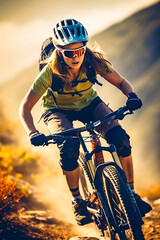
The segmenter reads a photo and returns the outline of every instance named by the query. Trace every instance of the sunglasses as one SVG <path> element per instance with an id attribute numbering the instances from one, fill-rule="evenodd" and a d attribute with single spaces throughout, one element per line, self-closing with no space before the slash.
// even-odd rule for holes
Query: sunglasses
<path id="1" fill-rule="evenodd" d="M 62 49 L 58 48 L 58 50 L 62 53 L 64 57 L 69 58 L 73 58 L 82 56 L 85 52 L 86 50 L 86 46 L 81 47 L 76 49 Z"/>

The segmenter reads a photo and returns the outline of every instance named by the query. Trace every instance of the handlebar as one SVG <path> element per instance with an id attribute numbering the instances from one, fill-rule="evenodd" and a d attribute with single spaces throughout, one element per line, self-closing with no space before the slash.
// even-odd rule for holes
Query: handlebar
<path id="1" fill-rule="evenodd" d="M 97 121 L 89 123 L 82 127 L 78 128 L 73 128 L 66 130 L 63 131 L 55 134 L 52 134 L 48 136 L 46 136 L 46 138 L 48 141 L 51 140 L 55 141 L 56 144 L 56 141 L 62 139 L 63 137 L 65 138 L 69 137 L 78 138 L 74 135 L 85 131 L 89 131 L 93 130 L 97 127 L 105 120 L 113 116 L 115 117 L 111 120 L 111 122 L 116 119 L 121 120 L 127 115 L 129 114 L 133 114 L 133 111 L 129 110 L 127 106 L 123 106 L 117 110 L 106 115 L 104 117 Z"/>

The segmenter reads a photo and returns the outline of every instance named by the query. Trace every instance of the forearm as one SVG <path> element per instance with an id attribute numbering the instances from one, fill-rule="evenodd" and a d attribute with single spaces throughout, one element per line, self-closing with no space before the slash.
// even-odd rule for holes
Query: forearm
<path id="1" fill-rule="evenodd" d="M 116 71 L 114 70 L 113 72 L 105 76 L 107 77 L 105 79 L 116 87 L 121 90 L 124 95 L 129 96 L 127 95 L 131 92 L 134 92 L 134 90 L 132 86 L 129 82 L 130 81 L 128 81 Z"/>
<path id="2" fill-rule="evenodd" d="M 36 128 L 34 124 L 32 115 L 30 110 L 28 109 L 22 104 L 20 107 L 19 112 L 20 119 L 22 123 L 22 124 L 29 135 L 29 133 L 36 130 Z"/>
<path id="3" fill-rule="evenodd" d="M 28 134 L 31 132 L 36 130 L 31 112 L 32 109 L 37 102 L 40 98 L 40 97 L 33 93 L 32 90 L 29 90 L 29 91 L 23 100 L 21 104 L 19 109 L 19 113 L 20 119 L 24 127 Z"/>
<path id="4" fill-rule="evenodd" d="M 131 84 L 125 79 L 122 79 L 124 80 L 120 83 L 119 88 L 122 92 L 124 95 L 128 96 L 128 95 L 130 92 L 134 92 L 134 90 Z"/>

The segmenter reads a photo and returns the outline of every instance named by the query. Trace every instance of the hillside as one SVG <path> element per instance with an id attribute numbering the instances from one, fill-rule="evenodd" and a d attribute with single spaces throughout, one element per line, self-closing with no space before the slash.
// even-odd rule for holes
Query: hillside
<path id="1" fill-rule="evenodd" d="M 160 167 L 158 158 L 160 151 L 158 144 L 160 140 L 157 133 L 160 129 L 159 119 L 160 119 L 159 105 L 160 101 L 160 87 L 159 83 L 160 69 L 160 53 L 159 49 L 160 29 L 160 2 L 135 14 L 119 23 L 118 23 L 92 37 L 92 42 L 97 42 L 105 53 L 107 57 L 112 63 L 115 69 L 117 70 L 132 83 L 135 90 L 143 101 L 143 108 L 139 111 L 136 112 L 134 117 L 131 117 L 124 121 L 128 131 L 132 138 L 132 144 L 134 148 L 134 154 L 136 158 L 135 164 L 139 174 L 142 172 L 147 174 L 148 178 L 142 184 L 150 184 L 152 180 L 151 181 L 153 172 L 155 177 L 158 181 Z M 113 106 L 125 101 L 124 97 L 120 96 L 116 90 L 113 91 L 113 87 L 106 84 L 104 84 L 107 89 L 107 95 L 105 90 L 101 89 L 101 95 L 105 101 L 109 101 Z M 112 99 L 114 99 L 114 103 L 112 104 Z"/>
<path id="2" fill-rule="evenodd" d="M 122 75 L 126 76 L 129 80 L 133 81 L 137 78 L 144 74 L 146 70 L 156 63 L 160 57 L 159 45 L 160 33 L 160 14 L 159 16 L 160 8 L 160 1 L 158 3 L 152 6 L 138 12 L 126 19 L 95 35 L 91 40 L 97 42 L 105 52 L 108 59 L 112 62 L 116 69 L 120 71 Z"/>
<path id="3" fill-rule="evenodd" d="M 16 104 L 16 105 L 20 103 L 24 96 L 27 92 L 33 81 L 35 77 L 38 72 L 38 65 L 36 62 L 36 64 L 25 69 L 16 76 L 1 86 L 1 94 L 6 96 L 6 102 L 11 99 L 12 103 Z M 14 109 L 14 106 L 13 107 Z"/>
<path id="4" fill-rule="evenodd" d="M 160 3 L 156 4 L 143 10 L 99 33 L 92 38 L 91 41 L 96 41 L 105 52 L 108 59 L 112 62 L 114 67 L 133 84 L 136 91 L 143 101 L 143 107 L 141 110 L 136 112 L 134 116 L 124 120 L 124 125 L 126 129 L 131 136 L 135 160 L 136 174 L 141 180 L 142 187 L 145 185 L 159 180 L 159 174 L 160 166 L 158 163 L 158 157 L 160 152 L 158 144 L 160 139 L 157 133 L 160 129 L 159 122 L 159 99 L 160 93 L 159 80 L 160 70 L 159 66 L 160 62 L 159 47 L 158 41 L 160 34 L 160 19 L 159 15 L 160 9 Z M 12 118 L 18 119 L 18 107 L 23 97 L 28 90 L 38 71 L 38 63 L 23 71 L 17 76 L 2 86 L 1 87 L 1 95 L 5 96 L 6 108 L 12 114 Z M 111 102 L 111 107 L 115 108 L 125 104 L 126 98 L 115 88 L 101 79 L 104 84 L 104 87 L 97 87 L 101 97 L 107 102 Z M 141 175 L 142 170 L 147 176 L 148 182 L 142 182 Z M 40 113 L 40 107 L 38 106 L 35 111 L 36 117 L 36 121 Z M 154 173 L 154 179 L 152 176 Z"/>

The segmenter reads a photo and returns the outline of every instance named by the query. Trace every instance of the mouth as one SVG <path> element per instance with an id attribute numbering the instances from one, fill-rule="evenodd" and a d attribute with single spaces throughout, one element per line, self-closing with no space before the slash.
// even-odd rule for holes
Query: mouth
<path id="1" fill-rule="evenodd" d="M 79 62 L 72 62 L 72 66 L 73 65 L 75 66 L 79 64 Z"/>

